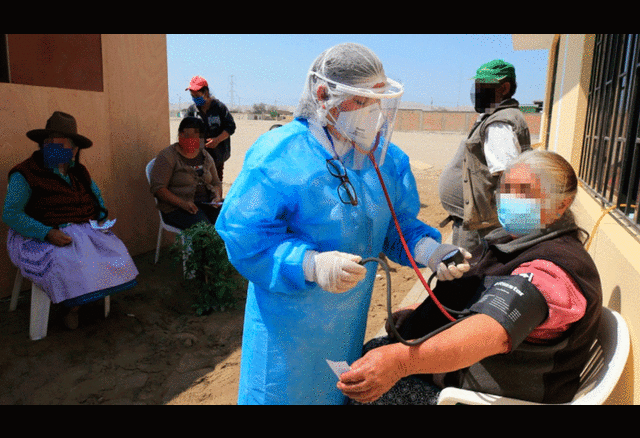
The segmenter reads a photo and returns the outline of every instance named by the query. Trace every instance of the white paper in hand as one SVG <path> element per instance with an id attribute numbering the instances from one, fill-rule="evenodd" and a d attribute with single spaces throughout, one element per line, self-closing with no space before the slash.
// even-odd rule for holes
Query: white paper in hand
<path id="1" fill-rule="evenodd" d="M 344 361 L 339 362 L 335 362 L 327 359 L 326 362 L 327 362 L 329 366 L 336 375 L 339 378 L 341 374 L 351 369 L 349 365 Z"/>

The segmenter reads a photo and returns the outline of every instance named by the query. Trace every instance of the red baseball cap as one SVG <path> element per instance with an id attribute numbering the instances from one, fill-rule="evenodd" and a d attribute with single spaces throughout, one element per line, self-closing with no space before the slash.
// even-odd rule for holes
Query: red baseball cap
<path id="1" fill-rule="evenodd" d="M 191 80 L 189 84 L 189 87 L 185 90 L 190 90 L 197 91 L 201 89 L 203 87 L 208 87 L 208 83 L 207 82 L 203 77 L 199 76 L 194 76 Z"/>

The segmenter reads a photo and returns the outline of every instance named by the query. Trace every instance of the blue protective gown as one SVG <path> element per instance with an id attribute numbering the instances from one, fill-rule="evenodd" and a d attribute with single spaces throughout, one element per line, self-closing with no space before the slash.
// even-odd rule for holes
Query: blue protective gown
<path id="1" fill-rule="evenodd" d="M 311 134 L 306 119 L 297 119 L 281 127 L 263 134 L 247 152 L 242 170 L 227 195 L 215 227 L 225 242 L 230 261 L 249 282 L 245 313 L 238 404 L 343 404 L 347 399 L 336 387 L 337 379 L 325 360 L 353 362 L 361 356 L 370 301 L 377 264 L 367 262 L 367 277 L 349 292 L 338 294 L 323 291 L 316 283 L 305 281 L 302 266 L 306 250 L 327 251 L 335 250 L 371 258 L 383 252 L 394 262 L 409 266 L 375 170 L 369 161 L 359 171 L 347 170 L 358 197 L 358 206 L 341 203 L 337 190 L 340 180 L 329 173 L 325 161 L 332 156 Z M 381 170 L 407 243 L 412 250 L 424 235 L 441 241 L 440 232 L 416 219 L 421 206 L 407 155 L 391 143 Z"/>

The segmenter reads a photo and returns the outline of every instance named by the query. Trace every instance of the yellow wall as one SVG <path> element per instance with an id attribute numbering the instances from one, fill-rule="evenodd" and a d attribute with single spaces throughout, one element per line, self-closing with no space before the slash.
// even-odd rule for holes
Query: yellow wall
<path id="1" fill-rule="evenodd" d="M 104 92 L 97 92 L 4 83 L 0 83 L 0 188 L 0 202 L 5 201 L 8 171 L 16 164 L 29 157 L 38 146 L 24 134 L 31 129 L 44 128 L 47 120 L 54 111 L 58 110 L 69 113 L 76 118 L 79 133 L 91 139 L 95 145 L 81 153 L 81 159 L 100 188 L 111 218 L 118 218 L 114 230 L 133 255 L 152 250 L 155 246 L 159 218 L 144 172 L 145 164 L 169 143 L 169 123 L 166 40 L 165 35 L 102 35 L 102 48 Z M 0 253 L 0 297 L 10 295 L 16 269 L 10 262 L 5 248 Z M 0 222 L 0 242 L 6 249 L 7 226 Z"/>
<path id="2" fill-rule="evenodd" d="M 633 371 L 640 365 L 638 361 L 639 353 L 634 351 L 639 347 L 640 325 L 640 241 L 635 232 L 629 230 L 620 225 L 609 215 L 604 218 L 594 233 L 594 227 L 603 212 L 601 204 L 581 187 L 572 208 L 579 225 L 594 235 L 589 250 L 598 268 L 602 281 L 604 306 L 620 312 L 629 326 L 631 338 L 631 352 L 622 378 L 608 402 L 614 404 L 640 404 L 640 376 Z M 558 56 L 558 63 L 548 144 L 548 149 L 557 152 L 570 161 L 577 171 L 579 164 L 585 125 L 587 97 L 591 72 L 593 41 L 593 35 L 574 35 L 561 35 Z M 549 108 L 549 103 L 545 101 L 545 108 Z"/>

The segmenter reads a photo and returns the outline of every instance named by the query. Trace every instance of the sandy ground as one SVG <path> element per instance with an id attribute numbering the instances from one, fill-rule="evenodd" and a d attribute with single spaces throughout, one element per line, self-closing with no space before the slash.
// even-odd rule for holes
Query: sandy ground
<path id="1" fill-rule="evenodd" d="M 181 268 L 170 263 L 168 249 L 164 248 L 158 265 L 153 265 L 153 251 L 134 258 L 140 274 L 136 288 L 111 297 L 111 313 L 106 320 L 103 316 L 103 300 L 83 306 L 80 312 L 80 327 L 72 332 L 62 325 L 63 308 L 53 304 L 51 308 L 48 336 L 40 341 L 32 341 L 28 338 L 29 314 L 29 292 L 23 291 L 16 311 L 8 313 L 9 299 L 0 300 L 0 404 L 66 404 L 137 404 L 144 405 L 177 404 L 230 405 L 236 404 L 245 290 L 238 290 L 239 307 L 235 310 L 198 317 L 191 308 L 192 299 L 181 286 Z M 437 199 L 437 183 L 442 168 L 449 160 L 463 135 L 447 133 L 395 132 L 393 140 L 410 155 L 422 203 L 419 218 L 435 227 L 446 216 Z M 257 137 L 268 130 L 274 122 L 237 119 L 238 128 L 232 139 L 232 156 L 225 166 L 225 192 L 239 172 L 244 154 Z M 366 338 L 373 338 L 386 321 L 386 283 L 382 275 L 375 286 L 369 313 Z M 417 278 L 412 269 L 391 263 L 394 306 L 399 304 L 416 283 Z M 172 120 L 172 139 L 174 139 L 178 121 Z M 442 230 L 444 238 L 451 232 L 448 227 Z"/>

